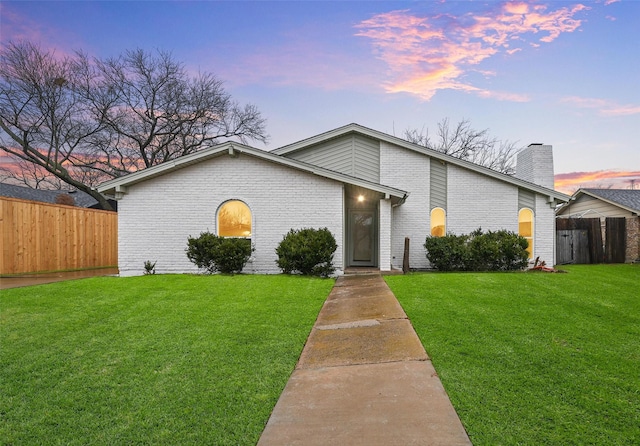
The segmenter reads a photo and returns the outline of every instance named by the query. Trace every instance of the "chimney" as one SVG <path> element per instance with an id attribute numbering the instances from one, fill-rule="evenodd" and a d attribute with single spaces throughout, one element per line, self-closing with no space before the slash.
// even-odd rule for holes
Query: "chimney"
<path id="1" fill-rule="evenodd" d="M 551 145 L 546 145 L 538 143 L 534 143 L 519 152 L 517 156 L 517 160 L 515 177 L 552 189 L 554 188 L 553 150 Z"/>

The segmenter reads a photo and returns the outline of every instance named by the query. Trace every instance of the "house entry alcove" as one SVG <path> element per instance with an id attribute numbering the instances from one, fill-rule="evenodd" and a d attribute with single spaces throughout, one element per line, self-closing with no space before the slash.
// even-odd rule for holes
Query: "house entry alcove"
<path id="1" fill-rule="evenodd" d="M 378 267 L 379 212 L 378 208 L 379 194 L 355 187 L 345 187 L 346 229 L 346 265 L 352 267 Z"/>

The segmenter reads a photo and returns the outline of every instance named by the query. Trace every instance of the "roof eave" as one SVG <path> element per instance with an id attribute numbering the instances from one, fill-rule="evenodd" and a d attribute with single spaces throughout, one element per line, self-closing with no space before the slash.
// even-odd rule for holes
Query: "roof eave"
<path id="1" fill-rule="evenodd" d="M 504 182 L 507 182 L 543 195 L 549 196 L 559 202 L 566 202 L 570 199 L 569 195 L 511 176 L 468 161 L 464 160 L 430 149 L 426 148 L 397 137 L 353 123 L 274 150 L 269 152 L 281 156 L 286 155 L 305 148 L 309 146 L 351 133 L 357 133 L 392 144 L 414 151 L 439 160 L 453 164 L 472 171 L 486 175 Z"/>
<path id="2" fill-rule="evenodd" d="M 126 188 L 132 185 L 205 160 L 227 153 L 231 156 L 237 156 L 238 153 L 242 153 L 313 174 L 337 181 L 362 187 L 392 196 L 402 201 L 409 195 L 406 191 L 361 179 L 282 156 L 234 142 L 227 142 L 218 146 L 160 164 L 104 183 L 98 186 L 98 191 L 105 194 L 116 196 L 126 193 Z"/>
<path id="3" fill-rule="evenodd" d="M 632 208 L 618 202 L 616 202 L 601 196 L 588 190 L 579 189 L 574 195 L 577 199 L 579 193 L 590 196 L 597 199 L 601 200 L 607 203 L 620 208 L 628 211 L 635 214 L 640 214 L 640 210 Z M 572 197 L 573 200 L 573 195 Z"/>

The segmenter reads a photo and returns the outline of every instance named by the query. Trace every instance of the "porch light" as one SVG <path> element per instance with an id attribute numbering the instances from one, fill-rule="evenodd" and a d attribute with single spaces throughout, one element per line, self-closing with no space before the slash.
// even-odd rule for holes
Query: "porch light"
<path id="1" fill-rule="evenodd" d="M 365 198 L 363 195 L 359 195 L 357 198 L 357 201 L 360 202 L 364 202 Z"/>

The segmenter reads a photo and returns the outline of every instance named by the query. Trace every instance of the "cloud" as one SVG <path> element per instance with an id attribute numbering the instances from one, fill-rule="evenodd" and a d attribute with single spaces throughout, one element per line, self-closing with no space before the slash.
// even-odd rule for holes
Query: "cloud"
<path id="1" fill-rule="evenodd" d="M 5 4 L 0 3 L 0 14 L 2 17 L 2 42 L 27 40 L 36 42 L 44 40 L 44 33 L 39 25 L 27 16 L 23 16 L 16 12 L 5 3 Z"/>
<path id="2" fill-rule="evenodd" d="M 463 91 L 500 100 L 515 101 L 529 100 L 524 94 L 494 93 L 473 86 L 466 79 L 466 75 L 477 65 L 490 58 L 500 54 L 510 55 L 522 50 L 523 45 L 537 46 L 554 41 L 563 33 L 576 31 L 581 25 L 581 21 L 575 18 L 578 13 L 589 8 L 580 4 L 548 11 L 546 6 L 524 2 L 507 2 L 498 4 L 497 8 L 478 14 L 465 14 L 458 16 L 446 14 L 420 16 L 408 10 L 398 10 L 376 15 L 356 25 L 356 35 L 370 39 L 375 55 L 387 64 L 389 81 L 385 85 L 386 91 L 394 93 L 403 92 L 415 95 L 429 101 L 439 90 L 450 89 Z"/>
<path id="3" fill-rule="evenodd" d="M 595 98 L 585 98 L 574 96 L 561 98 L 561 102 L 572 105 L 578 108 L 596 109 L 601 116 L 627 116 L 629 115 L 640 114 L 640 105 L 626 104 L 619 104 L 613 101 Z"/>
<path id="4" fill-rule="evenodd" d="M 230 84 L 239 83 L 254 83 L 267 82 L 272 85 L 291 85 L 306 86 L 316 88 L 320 87 L 328 91 L 351 88 L 359 88 L 365 85 L 376 85 L 374 71 L 363 64 L 354 68 L 349 55 L 341 52 L 336 52 L 312 41 L 300 39 L 296 40 L 278 46 L 277 49 L 266 49 L 250 53 L 242 57 L 242 63 L 233 65 L 219 67 L 217 71 L 228 78 Z"/>
<path id="5" fill-rule="evenodd" d="M 29 15 L 18 12 L 13 8 L 11 4 L 0 3 L 0 15 L 2 18 L 2 31 L 0 34 L 0 42 L 4 44 L 11 42 L 19 42 L 28 41 L 40 46 L 43 50 L 50 51 L 56 56 L 60 58 L 74 54 L 73 52 L 67 49 L 62 40 L 68 36 L 68 30 L 43 25 L 32 19 Z"/>
<path id="6" fill-rule="evenodd" d="M 602 170 L 600 171 L 560 173 L 555 175 L 555 189 L 571 194 L 581 187 L 585 188 L 589 187 L 596 188 L 600 187 L 605 188 L 630 188 L 631 180 L 635 180 L 636 184 L 640 187 L 640 171 Z"/>

